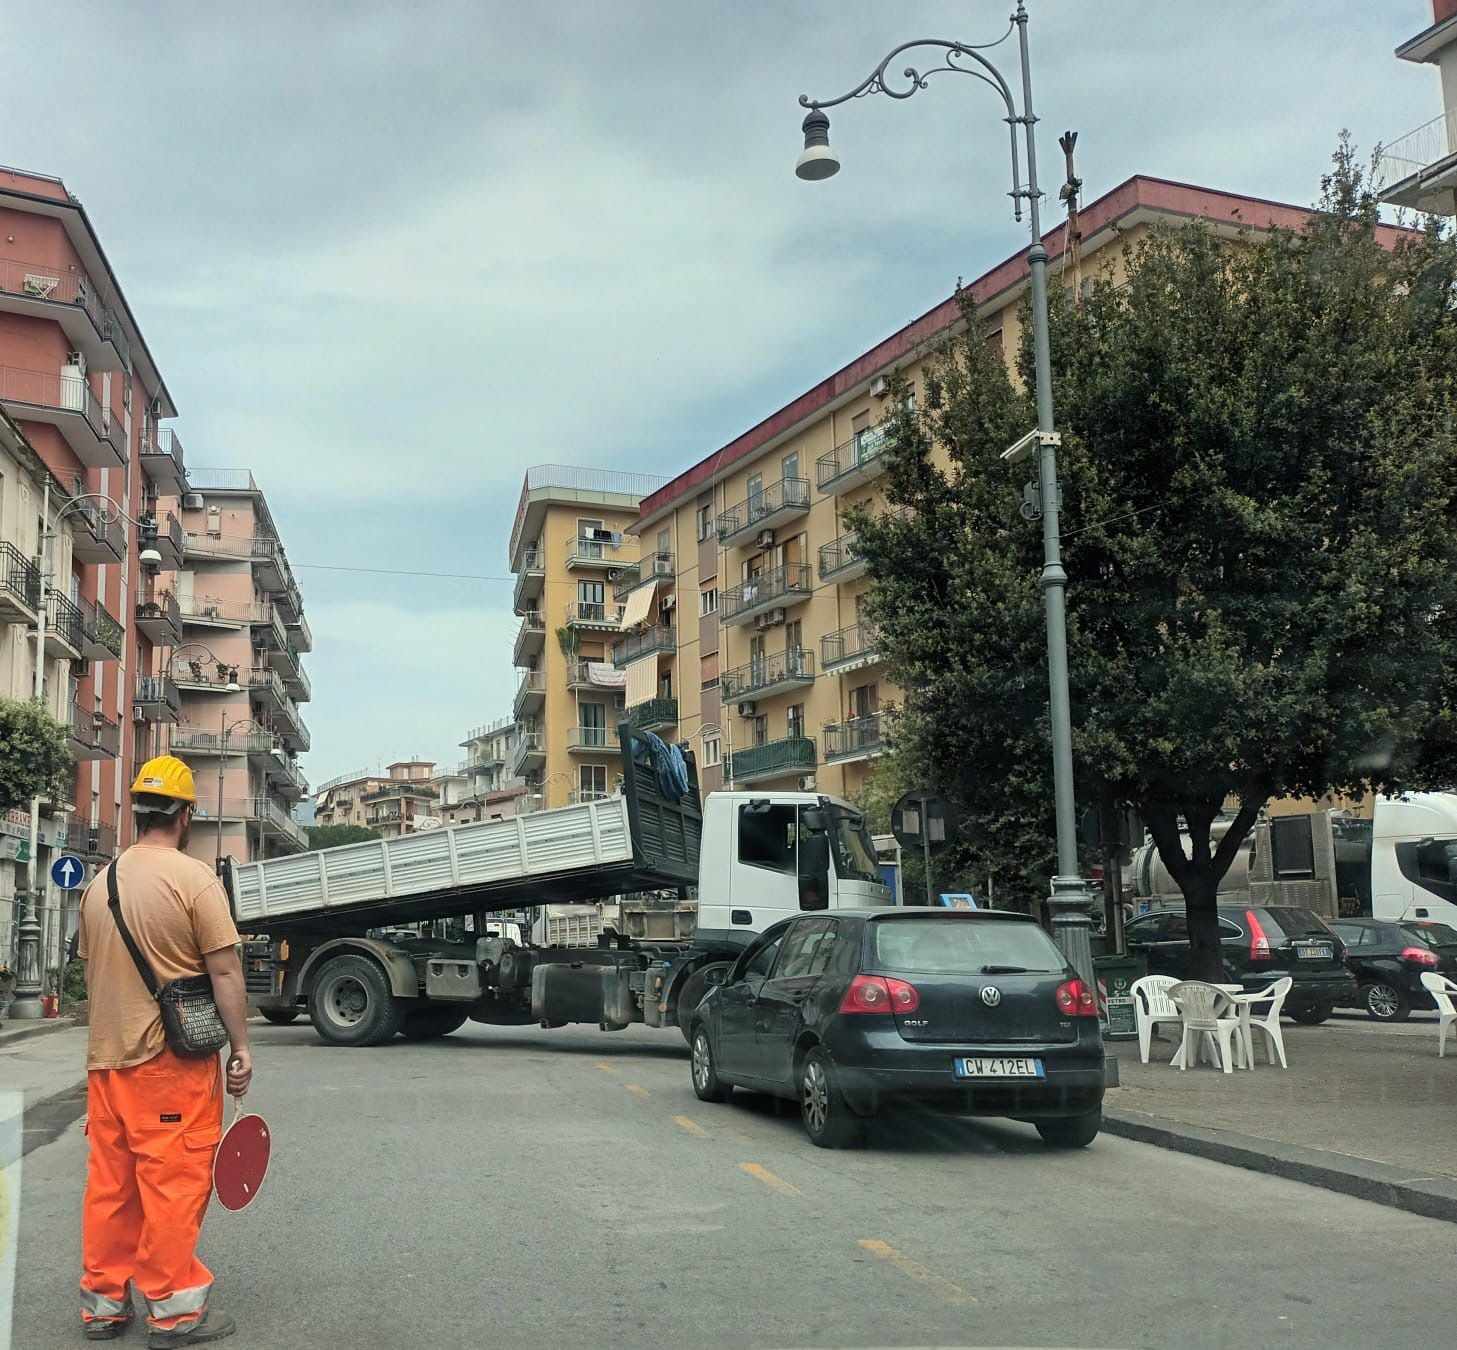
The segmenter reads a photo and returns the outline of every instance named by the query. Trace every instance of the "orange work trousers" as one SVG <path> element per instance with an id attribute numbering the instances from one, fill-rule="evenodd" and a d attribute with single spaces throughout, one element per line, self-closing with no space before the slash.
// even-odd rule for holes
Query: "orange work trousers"
<path id="1" fill-rule="evenodd" d="M 218 1056 L 186 1059 L 165 1048 L 157 1057 L 136 1066 L 88 1072 L 88 1113 L 89 1161 L 83 1213 L 83 1265 L 81 1303 L 83 1321 L 129 1321 L 132 1313 L 128 1282 L 146 1302 L 149 1326 L 167 1330 L 196 1321 L 205 1311 L 213 1276 L 194 1251 L 212 1189 L 212 1164 L 221 1132 L 223 1097 Z"/>

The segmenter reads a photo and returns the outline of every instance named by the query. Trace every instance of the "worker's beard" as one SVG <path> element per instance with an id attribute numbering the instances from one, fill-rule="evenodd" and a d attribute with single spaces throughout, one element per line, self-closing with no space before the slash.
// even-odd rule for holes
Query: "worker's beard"
<path id="1" fill-rule="evenodd" d="M 177 844 L 178 851 L 185 851 L 189 843 L 192 820 L 192 814 L 189 809 L 185 813 Z"/>

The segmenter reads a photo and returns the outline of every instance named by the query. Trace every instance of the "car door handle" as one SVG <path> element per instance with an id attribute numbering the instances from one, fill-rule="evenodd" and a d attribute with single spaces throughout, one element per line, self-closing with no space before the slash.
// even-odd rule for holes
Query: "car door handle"
<path id="1" fill-rule="evenodd" d="M 740 909 L 731 910 L 731 922 L 735 924 L 743 924 L 747 925 L 752 924 L 753 920 L 751 911 Z"/>

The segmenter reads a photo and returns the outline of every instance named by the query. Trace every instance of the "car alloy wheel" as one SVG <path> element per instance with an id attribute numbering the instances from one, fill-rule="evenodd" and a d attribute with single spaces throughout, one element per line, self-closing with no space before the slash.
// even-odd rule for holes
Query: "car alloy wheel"
<path id="1" fill-rule="evenodd" d="M 1397 1016 L 1400 1009 L 1400 1000 L 1395 990 L 1384 984 L 1375 984 L 1368 987 L 1366 998 L 1367 1007 L 1372 1016 L 1379 1020 L 1389 1020 Z"/>
<path id="2" fill-rule="evenodd" d="M 692 1047 L 692 1070 L 695 1084 L 700 1092 L 707 1092 L 712 1070 L 711 1052 L 708 1045 L 706 1033 L 700 1029 L 695 1036 Z"/>
<path id="3" fill-rule="evenodd" d="M 812 1134 L 818 1135 L 824 1132 L 829 1112 L 829 1086 L 823 1067 L 817 1059 L 811 1059 L 805 1067 L 802 1080 L 801 1103 L 805 1122 Z"/>

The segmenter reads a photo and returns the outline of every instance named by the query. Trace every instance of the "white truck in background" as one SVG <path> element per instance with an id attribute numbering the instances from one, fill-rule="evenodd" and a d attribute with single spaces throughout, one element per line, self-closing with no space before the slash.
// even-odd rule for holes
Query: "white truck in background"
<path id="1" fill-rule="evenodd" d="M 1338 810 L 1272 817 L 1255 826 L 1220 885 L 1221 897 L 1269 904 L 1298 903 L 1330 918 L 1364 915 L 1386 920 L 1423 919 L 1457 925 L 1457 793 L 1415 792 L 1375 798 L 1370 820 Z M 1134 852 L 1131 867 L 1137 904 L 1182 903 L 1182 896 L 1149 840 Z"/>
<path id="2" fill-rule="evenodd" d="M 412 1040 L 445 1035 L 470 1020 L 507 1025 L 589 1023 L 611 1031 L 633 1024 L 679 1026 L 752 937 L 780 919 L 802 911 L 893 904 L 862 816 L 849 802 L 807 792 L 716 791 L 700 809 L 694 761 L 686 755 L 687 790 L 676 796 L 646 740 L 621 724 L 623 792 L 611 798 L 497 821 L 480 822 L 227 867 L 224 875 L 237 926 L 246 935 L 245 972 L 251 1004 L 272 1022 L 287 1023 L 306 1011 L 322 1039 L 336 1045 L 371 1045 L 401 1034 Z M 639 892 L 673 890 L 685 897 L 689 886 L 697 889 L 696 929 L 688 940 L 602 931 L 592 942 L 534 944 L 490 916 L 527 907 L 575 905 Z M 667 932 L 680 931 L 682 915 L 674 913 Z M 405 926 L 426 926 L 419 935 L 404 935 Z"/>

